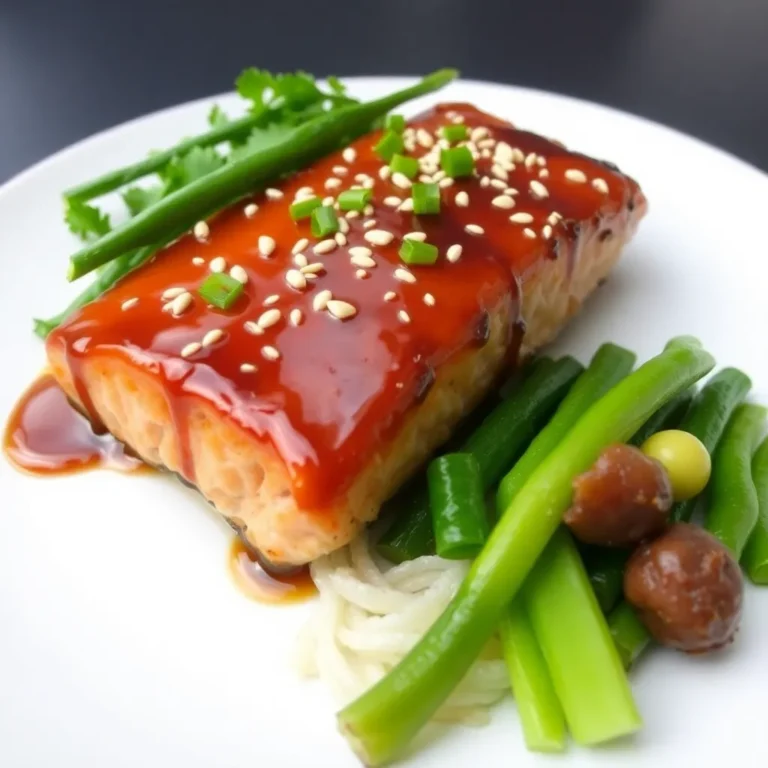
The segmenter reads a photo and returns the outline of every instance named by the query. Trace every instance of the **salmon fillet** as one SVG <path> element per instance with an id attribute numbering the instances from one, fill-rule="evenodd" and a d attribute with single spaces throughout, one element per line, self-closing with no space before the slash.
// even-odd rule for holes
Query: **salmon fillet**
<path id="1" fill-rule="evenodd" d="M 50 334 L 46 349 L 55 376 L 72 401 L 151 464 L 176 472 L 198 489 L 253 547 L 275 564 L 303 564 L 348 543 L 398 488 L 450 434 L 457 422 L 487 393 L 502 371 L 551 341 L 613 267 L 647 207 L 638 185 L 611 165 L 585 157 L 464 104 L 444 104 L 411 121 L 403 136 L 403 154 L 420 159 L 419 180 L 392 173 L 373 149 L 382 136 L 377 132 L 203 223 Z M 339 193 L 350 188 L 369 189 L 372 197 L 362 213 L 339 211 L 339 232 L 313 237 L 308 219 L 293 221 L 288 208 L 295 199 L 317 196 L 336 206 Z M 449 180 L 440 171 L 441 126 L 466 125 L 465 144 L 476 160 L 473 175 Z M 225 270 L 245 284 L 242 294 L 227 311 L 207 305 L 197 291 L 210 273 Z M 439 257 L 432 265 L 405 265 L 398 253 L 407 235 L 437 246 Z M 438 183 L 442 205 L 438 214 L 414 215 L 411 183 Z"/>

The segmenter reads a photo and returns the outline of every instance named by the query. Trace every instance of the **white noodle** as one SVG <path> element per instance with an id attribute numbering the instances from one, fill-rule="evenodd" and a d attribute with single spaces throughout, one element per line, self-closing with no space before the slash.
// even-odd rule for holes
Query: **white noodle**
<path id="1" fill-rule="evenodd" d="M 345 704 L 362 693 L 392 669 L 434 623 L 457 591 L 467 571 L 468 563 L 426 556 L 394 566 L 381 558 L 370 547 L 367 535 L 363 534 L 347 547 L 311 564 L 311 573 L 320 595 L 316 612 L 299 637 L 297 663 L 301 675 L 319 678 L 330 687 L 340 704 Z M 452 695 L 434 717 L 435 721 L 479 725 L 489 722 L 488 710 L 508 692 L 510 683 L 497 640 L 489 643 Z"/>

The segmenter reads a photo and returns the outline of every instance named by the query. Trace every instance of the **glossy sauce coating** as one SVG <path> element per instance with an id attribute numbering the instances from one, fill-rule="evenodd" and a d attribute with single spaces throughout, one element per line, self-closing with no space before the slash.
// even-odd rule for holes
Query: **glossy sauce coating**
<path id="1" fill-rule="evenodd" d="M 52 475 L 98 468 L 107 468 L 133 472 L 145 466 L 139 459 L 126 453 L 125 446 L 108 433 L 97 433 L 87 418 L 71 405 L 62 389 L 51 375 L 45 373 L 31 385 L 19 401 L 6 426 L 3 442 L 5 453 L 14 465 L 23 470 L 38 474 Z"/>
<path id="2" fill-rule="evenodd" d="M 477 159 L 478 175 L 443 188 L 440 216 L 415 216 L 385 203 L 387 197 L 408 198 L 409 191 L 378 175 L 384 163 L 372 152 L 380 134 L 366 135 L 344 153 L 336 153 L 281 184 L 282 199 L 263 193 L 229 208 L 210 221 L 208 238 L 183 237 L 51 335 L 48 345 L 63 345 L 84 407 L 90 407 L 80 370 L 90 354 L 126 358 L 158 379 L 166 393 L 183 450 L 188 446 L 185 413 L 191 398 L 206 399 L 259 440 L 270 441 L 289 469 L 295 501 L 302 508 L 322 509 L 341 496 L 381 444 L 396 435 L 408 410 L 423 397 L 425 387 L 443 363 L 478 343 L 488 311 L 505 305 L 512 320 L 519 320 L 518 282 L 541 258 L 572 258 L 585 226 L 609 236 L 611 226 L 623 226 L 634 202 L 643 199 L 635 183 L 607 166 L 464 105 L 442 105 L 410 124 L 432 136 L 443 125 L 463 119 L 470 128 L 489 128 L 491 138 L 514 149 L 517 161 L 499 172 L 493 148 Z M 308 219 L 294 223 L 287 209 L 301 187 L 310 186 L 318 197 L 333 196 L 355 184 L 369 184 L 373 181 L 373 214 L 349 219 L 345 243 L 326 254 L 316 253 Z M 248 277 L 244 294 L 228 312 L 207 307 L 197 293 L 215 257 L 223 257 L 227 270 L 240 265 Z M 409 268 L 416 282 L 399 281 L 394 270 L 405 267 L 397 254 L 404 235 L 422 230 L 441 253 L 437 265 Z M 286 283 L 288 270 L 302 266 L 291 250 L 304 237 L 310 242 L 300 250 L 307 262 L 322 264 L 316 278 L 306 278 L 306 290 Z M 312 306 L 322 290 L 353 306 L 357 314 L 342 321 Z M 164 292 L 173 287 L 189 290 L 194 300 L 178 317 L 165 310 Z M 350 262 L 349 247 L 368 247 L 377 266 L 364 268 Z M 279 320 L 256 335 L 249 332 L 267 309 L 279 309 Z M 389 245 L 373 245 L 364 238 L 371 228 L 395 235 Z M 183 358 L 181 353 L 219 329 L 222 337 Z M 499 207 L 492 202 L 508 183 L 514 208 Z M 260 236 L 272 238 L 277 246 L 268 256 L 260 250 Z M 194 471 L 187 451 L 181 473 L 194 483 Z M 462 256 L 453 263 L 445 255 L 452 244 L 462 246 Z M 529 214 L 526 224 L 509 221 L 513 213 Z M 467 206 L 456 204 L 459 191 L 469 193 Z M 464 231 L 469 223 L 483 228 L 479 236 Z M 428 151 L 417 142 L 410 154 L 420 156 Z M 482 155 L 484 139 L 477 138 L 476 149 Z M 259 206 L 248 216 L 248 202 Z"/>

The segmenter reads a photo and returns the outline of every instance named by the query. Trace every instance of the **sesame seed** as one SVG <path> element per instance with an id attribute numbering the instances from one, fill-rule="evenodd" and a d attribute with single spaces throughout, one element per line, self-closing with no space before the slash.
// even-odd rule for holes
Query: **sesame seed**
<path id="1" fill-rule="evenodd" d="M 409 324 L 411 321 L 409 314 L 404 310 L 400 309 L 397 314 L 399 321 L 404 324 Z"/>
<path id="2" fill-rule="evenodd" d="M 226 260 L 222 256 L 218 256 L 211 260 L 209 267 L 210 271 L 214 273 L 221 273 L 225 271 L 227 266 Z"/>
<path id="3" fill-rule="evenodd" d="M 348 147 L 343 150 L 342 155 L 344 161 L 351 164 L 355 161 L 356 157 L 356 151 L 352 147 Z"/>
<path id="4" fill-rule="evenodd" d="M 491 181 L 489 177 L 487 176 L 483 176 L 480 180 L 480 186 L 484 188 L 489 186 L 489 185 Z"/>
<path id="5" fill-rule="evenodd" d="M 171 312 L 177 316 L 182 314 L 191 306 L 193 299 L 192 294 L 185 292 L 174 299 L 171 305 Z"/>
<path id="6" fill-rule="evenodd" d="M 240 365 L 240 371 L 243 373 L 252 373 L 257 371 L 257 367 L 255 365 L 248 363 L 244 363 Z"/>
<path id="7" fill-rule="evenodd" d="M 172 308 L 172 301 L 171 303 L 170 301 L 162 305 L 162 312 L 170 312 Z"/>
<path id="8" fill-rule="evenodd" d="M 266 329 L 273 326 L 278 323 L 281 317 L 281 310 L 273 308 L 262 313 L 258 319 L 257 322 L 258 327 L 262 329 Z"/>
<path id="9" fill-rule="evenodd" d="M 451 121 L 456 124 L 459 124 L 464 123 L 465 119 L 463 115 L 459 114 L 455 114 L 455 115 L 451 117 Z"/>
<path id="10" fill-rule="evenodd" d="M 423 300 L 424 304 L 431 307 L 435 306 L 435 300 L 434 296 L 430 293 L 424 293 Z"/>
<path id="11" fill-rule="evenodd" d="M 368 174 L 364 173 L 359 173 L 355 175 L 354 179 L 358 182 L 362 184 L 363 183 L 371 178 Z"/>
<path id="12" fill-rule="evenodd" d="M 386 181 L 390 177 L 392 172 L 390 167 L 386 165 L 382 165 L 378 171 L 378 175 L 381 180 Z"/>
<path id="13" fill-rule="evenodd" d="M 323 206 L 328 207 L 333 207 L 335 202 L 335 200 L 332 196 L 328 196 L 324 198 L 323 197 L 322 204 Z"/>
<path id="14" fill-rule="evenodd" d="M 519 191 L 517 189 L 510 187 L 509 187 L 504 190 L 504 194 L 506 195 L 513 196 L 519 195 Z"/>
<path id="15" fill-rule="evenodd" d="M 416 141 L 412 138 L 404 138 L 404 147 L 407 152 L 411 153 L 415 151 L 416 147 Z"/>
<path id="16" fill-rule="evenodd" d="M 506 170 L 502 166 L 497 163 L 493 165 L 491 169 L 491 173 L 497 178 L 504 181 L 508 181 L 508 174 Z"/>
<path id="17" fill-rule="evenodd" d="M 490 180 L 490 184 L 493 188 L 502 190 L 507 187 L 506 181 L 499 179 L 495 178 Z"/>
<path id="18" fill-rule="evenodd" d="M 220 329 L 212 329 L 205 334 L 202 340 L 202 346 L 207 347 L 211 346 L 223 338 L 224 332 Z"/>
<path id="19" fill-rule="evenodd" d="M 300 271 L 304 274 L 308 276 L 310 274 L 314 275 L 325 271 L 325 265 L 321 262 L 313 262 L 315 263 L 308 264 L 302 267 Z"/>
<path id="20" fill-rule="evenodd" d="M 313 299 L 312 306 L 314 311 L 321 311 L 325 310 L 327 305 L 328 301 L 332 300 L 332 294 L 330 290 L 323 290 L 318 293 Z"/>
<path id="21" fill-rule="evenodd" d="M 470 201 L 469 196 L 467 192 L 462 190 L 455 195 L 454 201 L 457 206 L 462 207 L 468 207 Z"/>
<path id="22" fill-rule="evenodd" d="M 388 302 L 390 302 L 396 299 L 396 293 L 392 291 L 387 291 L 384 295 L 384 300 Z"/>
<path id="23" fill-rule="evenodd" d="M 246 332 L 252 335 L 263 335 L 263 329 L 259 326 L 257 322 L 253 321 L 246 321 L 243 326 Z"/>
<path id="24" fill-rule="evenodd" d="M 347 243 L 347 239 L 344 234 L 340 232 L 336 232 L 334 235 L 334 239 L 338 246 L 345 246 Z"/>
<path id="25" fill-rule="evenodd" d="M 553 232 L 552 225 L 546 224 L 542 229 L 542 237 L 546 240 L 551 238 Z"/>
<path id="26" fill-rule="evenodd" d="M 562 215 L 557 211 L 553 211 L 548 217 L 547 221 L 553 226 L 554 226 L 562 219 Z"/>
<path id="27" fill-rule="evenodd" d="M 293 326 L 299 326 L 303 322 L 304 316 L 302 310 L 296 308 L 291 311 L 289 317 L 290 321 Z"/>
<path id="28" fill-rule="evenodd" d="M 194 225 L 193 232 L 194 237 L 199 241 L 202 242 L 206 241 L 209 237 L 210 233 L 210 229 L 208 225 L 205 221 L 199 221 Z"/>
<path id="29" fill-rule="evenodd" d="M 525 212 L 520 211 L 513 214 L 509 217 L 510 222 L 518 224 L 527 224 L 533 222 L 533 217 L 531 213 Z"/>
<path id="30" fill-rule="evenodd" d="M 500 141 L 495 144 L 494 155 L 499 160 L 503 159 L 511 161 L 514 159 L 512 147 L 507 143 L 503 141 Z"/>
<path id="31" fill-rule="evenodd" d="M 447 176 L 444 170 L 437 170 L 433 175 L 433 180 L 434 182 L 438 182 Z"/>
<path id="32" fill-rule="evenodd" d="M 296 192 L 296 197 L 303 196 L 314 196 L 314 188 L 311 186 L 301 186 Z"/>
<path id="33" fill-rule="evenodd" d="M 476 224 L 467 224 L 464 228 L 467 233 L 474 235 L 479 236 L 484 234 L 484 229 L 480 226 Z"/>
<path id="34" fill-rule="evenodd" d="M 337 165 L 332 167 L 332 172 L 340 176 L 347 176 L 348 170 L 346 166 Z"/>
<path id="35" fill-rule="evenodd" d="M 270 306 L 276 303 L 280 298 L 279 294 L 272 294 L 266 298 L 263 302 L 263 306 Z"/>
<path id="36" fill-rule="evenodd" d="M 395 196 L 386 196 L 383 201 L 386 206 L 391 207 L 398 207 L 402 202 L 402 198 Z"/>
<path id="37" fill-rule="evenodd" d="M 447 177 L 442 179 L 438 183 L 439 188 L 448 188 L 454 184 L 454 178 Z"/>
<path id="38" fill-rule="evenodd" d="M 544 179 L 549 178 L 549 170 L 546 168 L 542 168 L 539 172 L 538 174 L 539 178 Z"/>
<path id="39" fill-rule="evenodd" d="M 129 299 L 122 302 L 121 306 L 122 312 L 130 309 L 138 304 L 139 300 L 137 297 L 134 297 Z"/>
<path id="40" fill-rule="evenodd" d="M 363 223 L 363 228 L 367 230 L 372 228 L 376 226 L 377 223 L 376 219 L 369 219 Z"/>
<path id="41" fill-rule="evenodd" d="M 302 253 L 299 253 L 294 256 L 293 261 L 295 265 L 301 268 L 307 266 L 308 260 L 306 256 Z"/>
<path id="42" fill-rule="evenodd" d="M 356 270 L 355 275 L 357 279 L 365 279 L 367 278 L 369 273 L 364 269 L 361 268 Z"/>
<path id="43" fill-rule="evenodd" d="M 511 158 L 513 162 L 519 163 L 524 161 L 525 157 L 523 153 L 519 148 L 516 147 L 512 149 L 512 156 Z"/>
<path id="44" fill-rule="evenodd" d="M 457 262 L 460 258 L 463 251 L 463 247 L 459 244 L 453 244 L 447 249 L 446 253 L 446 257 L 449 262 L 453 263 Z"/>
<path id="45" fill-rule="evenodd" d="M 241 265 L 236 265 L 231 268 L 229 273 L 232 278 L 236 280 L 240 283 L 244 285 L 248 282 L 248 275 L 246 271 Z"/>
<path id="46" fill-rule="evenodd" d="M 374 206 L 370 204 L 367 204 L 364 208 L 362 213 L 366 216 L 370 216 L 373 214 L 374 210 Z"/>
<path id="47" fill-rule="evenodd" d="M 182 349 L 180 354 L 183 358 L 187 358 L 195 354 L 201 350 L 202 346 L 199 342 L 193 342 L 188 344 Z"/>
<path id="48" fill-rule="evenodd" d="M 578 183 L 584 183 L 587 181 L 587 177 L 585 173 L 578 169 L 567 169 L 564 173 L 565 178 L 570 181 Z"/>
<path id="49" fill-rule="evenodd" d="M 330 177 L 324 181 L 324 189 L 334 189 L 339 187 L 342 183 L 341 179 L 333 177 Z"/>
<path id="50" fill-rule="evenodd" d="M 199 256 L 195 256 L 197 257 L 193 257 L 192 261 L 193 265 L 197 266 L 201 266 L 205 264 L 206 262 L 204 258 Z"/>
<path id="51" fill-rule="evenodd" d="M 530 170 L 536 163 L 537 156 L 535 152 L 530 152 L 525 158 L 524 162 L 526 169 Z"/>
<path id="52" fill-rule="evenodd" d="M 258 248 L 260 255 L 266 258 L 271 256 L 276 247 L 276 241 L 271 236 L 263 235 L 258 238 Z"/>
<path id="53" fill-rule="evenodd" d="M 544 156 L 538 155 L 536 161 L 538 165 L 542 167 L 546 166 L 547 162 L 546 158 Z"/>
<path id="54" fill-rule="evenodd" d="M 313 249 L 313 253 L 320 255 L 329 253 L 337 247 L 337 242 L 333 239 L 325 239 L 316 244 Z"/>
<path id="55" fill-rule="evenodd" d="M 484 159 L 488 159 L 492 157 L 491 150 L 487 148 L 483 148 L 480 153 L 480 157 Z"/>
<path id="56" fill-rule="evenodd" d="M 504 195 L 493 198 L 492 203 L 493 206 L 498 208 L 505 209 L 509 209 L 514 207 L 515 203 L 514 198 Z"/>
<path id="57" fill-rule="evenodd" d="M 306 238 L 300 238 L 294 245 L 291 250 L 291 254 L 297 254 L 306 249 L 309 244 L 309 240 Z"/>
<path id="58" fill-rule="evenodd" d="M 363 188 L 366 189 L 372 189 L 375 185 L 375 181 L 374 179 L 369 177 L 364 181 L 362 183 Z"/>
<path id="59" fill-rule="evenodd" d="M 402 282 L 415 283 L 417 278 L 410 272 L 402 268 L 396 268 L 394 271 L 394 278 Z"/>
<path id="60" fill-rule="evenodd" d="M 411 212 L 414 208 L 414 204 L 413 199 L 409 197 L 403 201 L 403 203 L 399 206 L 397 210 L 403 212 Z"/>
<path id="61" fill-rule="evenodd" d="M 331 299 L 327 303 L 327 309 L 332 316 L 338 319 L 343 320 L 352 318 L 357 314 L 357 310 L 355 306 L 345 301 Z"/>
<path id="62" fill-rule="evenodd" d="M 349 249 L 350 255 L 355 256 L 372 256 L 372 250 L 364 246 L 354 246 Z"/>
<path id="63" fill-rule="evenodd" d="M 258 206 L 254 203 L 248 203 L 244 208 L 244 215 L 248 218 L 252 218 L 256 214 L 258 210 Z"/>
<path id="64" fill-rule="evenodd" d="M 376 229 L 372 229 L 364 233 L 365 240 L 374 245 L 381 246 L 385 246 L 391 243 L 395 236 L 390 231 Z"/>
<path id="65" fill-rule="evenodd" d="M 346 213 L 346 219 L 352 219 L 356 218 L 360 216 L 359 212 L 355 210 L 351 210 Z"/>
<path id="66" fill-rule="evenodd" d="M 169 301 L 181 295 L 188 291 L 182 287 L 172 287 L 167 289 L 163 292 L 161 297 L 163 301 Z"/>
<path id="67" fill-rule="evenodd" d="M 401 189 L 408 189 L 412 186 L 412 182 L 403 173 L 399 172 L 394 172 L 391 177 L 391 182 Z"/>
<path id="68" fill-rule="evenodd" d="M 405 239 L 422 242 L 427 239 L 427 233 L 420 231 L 414 231 L 409 233 L 404 236 L 404 240 Z"/>
<path id="69" fill-rule="evenodd" d="M 480 126 L 475 128 L 471 131 L 470 138 L 473 142 L 477 142 L 483 139 L 489 135 L 489 129 L 483 126 Z"/>
<path id="70" fill-rule="evenodd" d="M 523 229 L 523 235 L 528 238 L 531 239 L 535 239 L 536 235 L 535 231 L 530 228 L 527 227 Z"/>
<path id="71" fill-rule="evenodd" d="M 603 194 L 608 194 L 609 190 L 608 184 L 604 179 L 600 178 L 594 178 L 591 183 L 592 187 L 597 191 Z"/>
<path id="72" fill-rule="evenodd" d="M 348 234 L 350 228 L 348 222 L 344 217 L 338 220 L 339 231 L 343 234 Z"/>
<path id="73" fill-rule="evenodd" d="M 376 262 L 370 256 L 364 255 L 352 255 L 350 258 L 350 262 L 355 266 L 363 268 L 372 268 L 376 267 Z"/>
<path id="74" fill-rule="evenodd" d="M 261 350 L 261 354 L 265 359 L 273 361 L 279 360 L 281 356 L 280 352 L 273 346 L 269 345 L 265 345 Z"/>
<path id="75" fill-rule="evenodd" d="M 267 188 L 265 191 L 266 197 L 270 200 L 279 200 L 283 198 L 284 194 L 281 190 L 274 188 Z"/>
<path id="76" fill-rule="evenodd" d="M 307 286 L 307 281 L 305 276 L 301 271 L 294 269 L 289 269 L 286 273 L 285 278 L 286 282 L 292 287 L 297 290 L 304 290 Z"/>
<path id="77" fill-rule="evenodd" d="M 426 149 L 430 149 L 434 144 L 434 140 L 430 133 L 423 128 L 418 128 L 416 132 L 416 139 L 419 144 Z"/>
<path id="78" fill-rule="evenodd" d="M 547 189 L 539 180 L 532 179 L 529 184 L 530 191 L 533 197 L 537 199 L 542 199 L 548 197 L 549 193 Z"/>
<path id="79" fill-rule="evenodd" d="M 486 138 L 481 140 L 477 140 L 473 139 L 477 144 L 478 147 L 482 149 L 490 149 L 494 148 L 496 144 L 496 140 L 492 138 Z"/>

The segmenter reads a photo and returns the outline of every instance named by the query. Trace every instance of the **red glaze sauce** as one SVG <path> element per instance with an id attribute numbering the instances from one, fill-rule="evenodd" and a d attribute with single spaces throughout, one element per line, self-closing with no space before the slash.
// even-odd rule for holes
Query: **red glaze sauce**
<path id="1" fill-rule="evenodd" d="M 210 235 L 202 243 L 190 234 L 166 249 L 153 264 L 137 271 L 49 336 L 48 350 L 63 352 L 84 408 L 91 409 L 83 369 L 93 358 L 127 360 L 157 378 L 167 395 L 182 450 L 180 473 L 192 482 L 196 481 L 188 449 L 187 406 L 195 397 L 209 402 L 258 440 L 269 441 L 288 467 L 297 504 L 305 509 L 323 509 L 341 497 L 381 444 L 396 435 L 408 410 L 423 396 L 424 383 L 446 361 L 474 346 L 488 311 L 506 305 L 513 320 L 519 320 L 518 285 L 541 260 L 555 257 L 572 259 L 585 228 L 602 232 L 626 223 L 627 210 L 643 197 L 633 181 L 607 166 L 464 105 L 442 105 L 410 124 L 432 134 L 459 114 L 470 128 L 482 126 L 524 155 L 534 152 L 546 158 L 546 166 L 518 159 L 507 175 L 515 206 L 509 210 L 491 204 L 504 191 L 491 185 L 493 158 L 478 158 L 478 176 L 459 180 L 442 191 L 442 210 L 438 216 L 417 216 L 385 205 L 387 196 L 408 197 L 410 193 L 378 175 L 383 163 L 372 150 L 381 135 L 373 133 L 353 143 L 354 160 L 337 152 L 282 183 L 279 201 L 261 193 L 228 209 L 210 221 Z M 320 256 L 313 254 L 309 220 L 293 222 L 288 209 L 300 187 L 311 186 L 317 196 L 335 195 L 354 184 L 356 174 L 368 174 L 374 181 L 374 215 L 349 219 L 348 243 Z M 248 273 L 244 294 L 228 312 L 209 308 L 196 292 L 218 256 Z M 397 253 L 405 234 L 422 229 L 441 254 L 437 265 L 411 267 L 416 283 L 398 282 L 393 273 L 403 265 Z M 302 251 L 310 262 L 321 262 L 324 270 L 301 291 L 287 285 L 286 272 L 295 266 L 291 248 L 305 236 L 311 244 Z M 313 309 L 313 299 L 324 289 L 358 309 L 355 317 L 343 321 Z M 178 318 L 163 309 L 163 292 L 172 287 L 187 288 L 195 300 Z M 350 259 L 350 246 L 369 247 L 377 264 L 361 278 Z M 249 334 L 243 324 L 257 320 L 268 307 L 280 310 L 280 320 L 259 335 Z M 389 246 L 372 245 L 365 240 L 364 221 L 396 235 Z M 184 359 L 180 351 L 216 328 L 223 332 L 221 339 Z M 271 236 L 278 244 L 269 259 L 259 253 L 259 236 Z M 451 264 L 444 255 L 453 244 L 462 245 L 462 258 Z M 586 181 L 575 182 L 565 177 L 567 168 L 584 172 Z M 454 202 L 457 192 L 468 192 L 469 204 L 462 208 Z M 291 310 L 301 310 L 303 320 L 296 327 L 288 321 Z M 265 359 L 265 344 L 280 351 L 280 360 Z M 531 214 L 529 224 L 510 222 L 513 213 Z M 478 237 L 464 231 L 468 223 L 484 229 Z M 248 201 L 260 206 L 252 217 L 244 212 Z M 535 195 L 536 184 L 543 184 L 548 196 Z M 428 151 L 417 144 L 410 154 L 419 156 Z M 562 217 L 546 227 L 554 210 Z M 242 364 L 256 365 L 259 370 L 244 372 Z M 279 296 L 274 304 L 264 305 L 269 296 Z"/>
<path id="2" fill-rule="evenodd" d="M 261 563 L 255 553 L 240 540 L 236 539 L 231 546 L 229 556 L 229 569 L 233 579 L 241 592 L 254 600 L 271 604 L 280 603 L 291 603 L 305 600 L 315 595 L 317 591 L 306 566 L 283 571 L 276 570 Z"/>
<path id="3" fill-rule="evenodd" d="M 5 453 L 16 467 L 37 474 L 60 474 L 96 468 L 104 468 L 133 471 L 145 466 L 140 460 L 126 453 L 125 446 L 108 433 L 97 434 L 87 418 L 73 407 L 62 390 L 51 375 L 45 374 L 34 382 L 19 401 L 6 426 L 3 442 Z"/>

